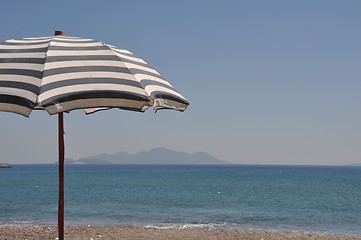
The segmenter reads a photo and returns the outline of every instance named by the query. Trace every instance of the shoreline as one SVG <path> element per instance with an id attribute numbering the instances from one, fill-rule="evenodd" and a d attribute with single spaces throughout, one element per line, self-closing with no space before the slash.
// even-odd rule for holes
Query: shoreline
<path id="1" fill-rule="evenodd" d="M 361 236 L 339 235 L 315 233 L 307 233 L 272 231 L 260 231 L 215 229 L 203 229 L 187 228 L 183 229 L 171 228 L 143 227 L 127 226 L 95 226 L 88 225 L 84 226 L 65 226 L 65 239 L 81 240 L 98 239 L 106 240 L 111 239 L 131 239 L 136 240 L 140 239 L 169 240 L 182 240 L 205 239 L 234 239 L 257 240 L 264 239 L 291 240 L 295 239 L 306 240 L 361 240 Z M 51 225 L 28 225 L 24 226 L 18 225 L 0 225 L 0 240 L 21 239 L 34 240 L 57 239 L 57 226 Z"/>

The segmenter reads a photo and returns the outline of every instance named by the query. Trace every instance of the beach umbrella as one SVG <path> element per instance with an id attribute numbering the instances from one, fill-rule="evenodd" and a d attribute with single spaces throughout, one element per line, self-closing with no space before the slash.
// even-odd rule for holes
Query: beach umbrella
<path id="1" fill-rule="evenodd" d="M 46 110 L 50 115 L 58 114 L 59 159 L 59 188 L 58 223 L 59 239 L 64 239 L 64 143 L 63 112 L 68 112 L 77 109 L 83 109 L 88 114 L 107 109 L 114 108 L 143 112 L 152 106 L 155 111 L 162 109 L 172 109 L 180 111 L 184 111 L 190 103 L 174 89 L 172 85 L 142 59 L 136 56 L 131 52 L 96 40 L 65 36 L 61 30 L 56 30 L 54 36 L 31 38 L 13 39 L 0 42 L 0 111 L 11 112 L 28 117 L 32 110 Z"/>

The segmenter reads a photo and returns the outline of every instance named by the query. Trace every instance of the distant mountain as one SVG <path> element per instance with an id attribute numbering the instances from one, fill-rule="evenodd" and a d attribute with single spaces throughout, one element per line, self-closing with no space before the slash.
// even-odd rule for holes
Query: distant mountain
<path id="1" fill-rule="evenodd" d="M 124 152 L 120 152 L 113 154 L 102 154 L 79 159 L 75 161 L 71 159 L 67 159 L 66 164 L 229 164 L 229 163 L 218 159 L 208 154 L 203 152 L 199 152 L 192 154 L 187 153 L 183 152 L 178 152 L 164 148 L 155 148 L 149 151 L 142 151 L 135 154 L 131 154 Z"/>

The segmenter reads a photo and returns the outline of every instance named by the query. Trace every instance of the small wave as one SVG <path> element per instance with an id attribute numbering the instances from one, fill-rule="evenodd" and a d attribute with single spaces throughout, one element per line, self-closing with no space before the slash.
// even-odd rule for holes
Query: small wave
<path id="1" fill-rule="evenodd" d="M 34 222 L 32 221 L 23 221 L 13 220 L 15 221 L 4 223 L 0 223 L 0 227 L 15 227 L 30 226 L 34 225 Z"/>
<path id="2" fill-rule="evenodd" d="M 177 223 L 166 223 L 162 224 L 153 224 L 142 226 L 146 228 L 165 229 L 203 229 L 212 230 L 217 229 L 230 228 L 230 225 L 227 223 L 181 223 L 183 224 Z"/>

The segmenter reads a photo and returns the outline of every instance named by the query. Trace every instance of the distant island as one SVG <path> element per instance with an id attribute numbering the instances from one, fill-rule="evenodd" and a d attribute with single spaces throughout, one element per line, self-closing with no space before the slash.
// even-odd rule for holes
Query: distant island
<path id="1" fill-rule="evenodd" d="M 199 152 L 192 154 L 187 153 L 183 152 L 179 152 L 165 148 L 155 148 L 149 151 L 142 151 L 135 154 L 130 154 L 126 152 L 120 152 L 112 154 L 108 154 L 104 153 L 99 155 L 87 157 L 76 160 L 69 158 L 65 158 L 65 164 L 219 164 L 230 164 L 230 163 L 216 158 L 208 154 L 203 152 Z"/>
<path id="2" fill-rule="evenodd" d="M 11 166 L 7 164 L 0 164 L 0 168 L 11 168 Z"/>

